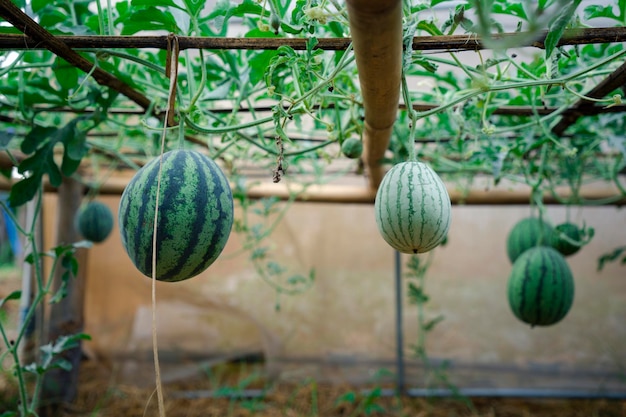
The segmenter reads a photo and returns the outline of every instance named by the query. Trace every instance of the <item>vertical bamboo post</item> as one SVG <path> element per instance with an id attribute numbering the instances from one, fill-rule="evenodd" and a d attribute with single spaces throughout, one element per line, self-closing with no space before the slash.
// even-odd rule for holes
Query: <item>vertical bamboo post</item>
<path id="1" fill-rule="evenodd" d="M 58 302 L 50 306 L 49 318 L 46 330 L 47 335 L 46 340 L 53 343 L 61 336 L 73 335 L 82 332 L 84 328 L 84 315 L 85 275 L 87 256 L 86 249 L 82 248 L 77 251 L 75 255 L 79 264 L 78 275 L 70 280 L 67 284 L 67 295 Z M 74 401 L 77 392 L 79 368 L 82 351 L 80 343 L 77 347 L 65 351 L 62 355 L 73 367 L 68 371 L 61 369 L 51 369 L 45 376 L 40 400 L 42 405 L 41 416 L 50 416 L 59 415 L 61 405 Z M 84 189 L 82 184 L 73 179 L 64 177 L 57 194 L 57 224 L 56 245 L 73 243 L 81 239 L 74 226 L 74 220 L 81 203 Z M 62 281 L 62 276 L 65 270 L 60 263 L 54 272 L 52 287 L 53 294 L 57 291 Z"/>
<path id="2" fill-rule="evenodd" d="M 400 93 L 402 62 L 402 2 L 398 0 L 347 0 L 347 6 L 351 34 L 365 111 L 363 160 L 369 175 L 371 189 L 377 189 L 384 175 L 384 171 L 380 162 L 388 146 L 391 136 L 393 125 L 397 117 Z"/>

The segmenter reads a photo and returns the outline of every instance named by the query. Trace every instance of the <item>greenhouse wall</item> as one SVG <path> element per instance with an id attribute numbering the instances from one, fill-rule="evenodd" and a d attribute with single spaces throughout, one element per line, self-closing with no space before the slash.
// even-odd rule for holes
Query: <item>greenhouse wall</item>
<path id="1" fill-rule="evenodd" d="M 294 203 L 266 242 L 271 259 L 294 275 L 307 275 L 313 267 L 315 274 L 314 286 L 298 295 L 280 295 L 252 268 L 249 251 L 241 251 L 244 241 L 239 233 L 233 233 L 222 256 L 204 274 L 180 283 L 157 283 L 157 331 L 164 381 L 195 375 L 205 366 L 243 358 L 263 358 L 267 371 L 276 378 L 298 380 L 309 378 L 339 382 L 369 383 L 387 369 L 392 382 L 397 375 L 395 254 L 378 234 L 371 204 Z M 546 213 L 554 224 L 568 219 L 595 228 L 595 238 L 568 260 L 575 279 L 576 291 L 572 310 L 562 321 L 553 326 L 533 328 L 515 319 L 507 303 L 506 286 L 511 267 L 505 251 L 507 234 L 516 222 L 530 213 L 528 206 L 458 206 L 453 206 L 453 220 L 447 244 L 419 258 L 433 261 L 425 277 L 425 291 L 429 298 L 422 313 L 427 321 L 440 315 L 444 318 L 424 336 L 429 369 L 412 349 L 419 337 L 417 308 L 406 296 L 408 278 L 402 277 L 402 314 L 404 370 L 407 386 L 438 385 L 436 376 L 444 374 L 454 386 L 467 387 L 604 390 L 626 394 L 626 330 L 626 266 L 611 262 L 598 272 L 598 257 L 625 243 L 626 210 L 610 206 L 569 208 L 551 205 Z M 109 239 L 89 250 L 85 309 L 86 331 L 93 339 L 84 347 L 89 354 L 117 366 L 121 380 L 145 384 L 154 370 L 152 361 L 151 280 L 137 271 L 125 253 L 116 228 Z M 49 241 L 55 212 L 55 195 L 47 195 L 44 206 L 46 234 Z M 116 214 L 119 196 L 100 196 Z M 403 275 L 409 257 L 402 255 Z"/>

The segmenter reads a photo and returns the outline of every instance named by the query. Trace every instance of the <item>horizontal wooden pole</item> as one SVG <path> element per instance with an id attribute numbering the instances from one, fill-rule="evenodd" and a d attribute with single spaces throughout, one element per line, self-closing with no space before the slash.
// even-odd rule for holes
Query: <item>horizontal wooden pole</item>
<path id="1" fill-rule="evenodd" d="M 276 197 L 282 200 L 288 200 L 292 198 L 296 201 L 306 202 L 352 204 L 374 204 L 376 192 L 366 185 L 341 185 L 337 184 L 315 185 L 290 184 L 285 182 L 277 183 L 266 182 L 252 184 L 248 190 L 248 198 L 255 199 Z M 511 187 L 502 186 L 488 189 L 473 189 L 466 193 L 459 191 L 449 185 L 448 190 L 453 205 L 528 205 L 531 197 L 530 188 L 521 186 Z M 616 187 L 607 185 L 583 187 L 578 195 L 583 201 L 582 205 L 604 205 L 621 206 L 626 205 L 626 196 L 622 195 Z M 99 195 L 121 195 L 128 182 L 129 178 L 119 177 L 112 177 L 99 188 Z M 558 189 L 555 196 L 550 194 L 544 194 L 544 204 L 551 205 L 557 205 L 561 204 L 560 200 L 565 200 L 572 195 L 567 189 Z M 1 176 L 0 181 L 0 190 L 10 191 L 12 183 Z M 46 183 L 45 190 L 49 192 L 56 192 L 55 188 Z"/>
<path id="2" fill-rule="evenodd" d="M 288 46 L 296 50 L 307 50 L 307 38 L 253 38 L 231 37 L 200 37 L 178 36 L 180 49 L 247 50 L 274 50 L 282 46 Z M 57 35 L 56 39 L 72 48 L 91 48 L 95 49 L 116 48 L 142 49 L 146 48 L 167 49 L 167 35 L 145 36 L 134 35 L 130 36 L 91 36 Z M 570 45 L 607 43 L 622 42 L 626 41 L 626 27 L 609 27 L 605 28 L 590 28 L 566 30 L 559 42 L 559 46 Z M 415 36 L 412 45 L 413 50 L 451 50 L 455 51 L 484 49 L 480 39 L 474 36 L 462 35 L 445 35 L 441 36 Z M 0 49 L 18 50 L 29 49 L 45 49 L 42 43 L 28 36 L 13 34 L 1 34 L 0 39 Z M 316 48 L 326 50 L 345 50 L 351 43 L 351 38 L 319 38 Z M 519 46 L 543 48 L 546 32 L 541 32 L 534 41 Z M 494 34 L 494 39 L 519 36 L 519 33 Z"/>

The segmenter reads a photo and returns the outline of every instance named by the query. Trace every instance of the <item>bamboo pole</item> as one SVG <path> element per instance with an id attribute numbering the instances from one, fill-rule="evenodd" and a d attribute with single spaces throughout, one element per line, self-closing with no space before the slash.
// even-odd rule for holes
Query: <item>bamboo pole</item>
<path id="1" fill-rule="evenodd" d="M 384 175 L 383 167 L 380 162 L 389 144 L 393 125 L 397 117 L 400 92 L 402 57 L 402 9 L 400 0 L 347 0 L 347 6 L 351 35 L 364 105 L 364 151 L 362 157 L 369 175 L 370 187 L 376 190 Z"/>

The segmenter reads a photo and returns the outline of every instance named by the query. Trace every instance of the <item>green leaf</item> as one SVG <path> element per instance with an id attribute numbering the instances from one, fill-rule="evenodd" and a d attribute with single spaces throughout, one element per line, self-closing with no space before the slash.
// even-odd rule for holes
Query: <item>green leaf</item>
<path id="1" fill-rule="evenodd" d="M 584 15 L 585 19 L 603 18 L 607 18 L 619 21 L 621 20 L 613 11 L 613 6 L 611 5 L 604 6 L 600 5 L 591 5 L 584 8 Z"/>
<path id="2" fill-rule="evenodd" d="M 53 133 L 57 131 L 57 128 L 53 127 L 35 126 L 26 134 L 21 144 L 21 151 L 26 154 L 30 154 L 34 152 L 39 148 L 46 143 L 48 139 Z"/>
<path id="3" fill-rule="evenodd" d="M 18 300 L 21 298 L 21 294 L 22 294 L 21 290 L 15 290 L 8 295 L 2 299 L 0 299 L 0 310 L 4 305 L 5 303 L 11 300 Z"/>
<path id="4" fill-rule="evenodd" d="M 430 7 L 433 7 L 439 4 L 447 2 L 449 2 L 452 0 L 431 0 L 430 5 Z"/>
<path id="5" fill-rule="evenodd" d="M 155 7 L 149 7 L 149 8 L 138 10 L 131 14 L 123 23 L 122 35 L 131 35 L 143 30 L 158 31 L 160 30 L 172 33 L 180 33 L 180 29 L 177 24 L 176 20 L 171 13 L 160 10 Z"/>
<path id="6" fill-rule="evenodd" d="M 68 292 L 67 288 L 68 286 L 67 282 L 68 280 L 67 279 L 63 279 L 59 287 L 49 300 L 49 304 L 55 304 L 59 302 L 67 296 Z M 66 275 L 65 273 L 64 276 Z"/>
<path id="7" fill-rule="evenodd" d="M 64 176 L 70 176 L 76 172 L 80 165 L 81 161 L 76 159 L 69 158 L 66 151 L 63 155 L 61 166 L 61 171 Z"/>
<path id="8" fill-rule="evenodd" d="M 61 263 L 63 267 L 67 269 L 72 275 L 72 276 L 76 276 L 78 273 L 79 264 L 77 259 L 76 258 L 73 254 L 69 253 L 71 254 L 66 254 L 62 259 Z"/>
<path id="9" fill-rule="evenodd" d="M 606 263 L 613 262 L 617 260 L 622 254 L 626 255 L 626 246 L 616 248 L 612 251 L 601 256 L 598 260 L 598 265 L 597 270 L 600 271 L 604 268 Z M 626 256 L 622 259 L 622 263 L 626 262 Z"/>
<path id="10" fill-rule="evenodd" d="M 241 4 L 235 7 L 231 12 L 232 16 L 241 17 L 252 14 L 253 15 L 262 15 L 264 11 L 262 7 L 254 0 L 244 0 Z"/>
<path id="11" fill-rule="evenodd" d="M 340 405 L 346 403 L 350 404 L 354 404 L 357 400 L 356 393 L 352 391 L 343 394 L 336 399 L 335 403 L 336 405 Z"/>
<path id="12" fill-rule="evenodd" d="M 253 260 L 257 260 L 264 259 L 266 258 L 269 251 L 269 247 L 258 247 L 260 248 L 256 248 L 251 252 L 250 259 Z"/>
<path id="13" fill-rule="evenodd" d="M 200 13 L 204 8 L 206 4 L 206 2 L 202 0 L 184 0 L 184 2 L 191 16 L 198 16 Z"/>
<path id="14" fill-rule="evenodd" d="M 422 288 L 415 285 L 415 284 L 410 281 L 408 291 L 408 296 L 410 301 L 415 304 L 421 304 L 426 303 L 429 299 L 429 295 L 425 294 Z"/>
<path id="15" fill-rule="evenodd" d="M 496 2 L 493 7 L 493 13 L 502 14 L 513 16 L 520 18 L 527 21 L 528 19 L 528 14 L 524 7 L 522 3 L 507 2 L 503 3 Z"/>
<path id="16" fill-rule="evenodd" d="M 13 128 L 7 128 L 6 130 L 2 131 L 0 131 L 0 151 L 3 151 L 7 149 L 11 141 L 15 135 L 15 129 Z"/>
<path id="17" fill-rule="evenodd" d="M 61 358 L 59 359 L 58 359 L 52 363 L 49 369 L 58 368 L 66 371 L 70 371 L 72 368 L 72 363 L 65 359 Z"/>
<path id="18" fill-rule="evenodd" d="M 33 199 L 41 185 L 42 175 L 34 175 L 17 182 L 11 187 L 9 198 L 9 202 L 12 207 L 18 207 Z"/>
<path id="19" fill-rule="evenodd" d="M 31 4 L 31 8 L 33 12 L 39 14 L 40 11 L 46 7 L 50 5 L 51 2 L 48 0 L 32 0 L 30 4 Z"/>
<path id="20" fill-rule="evenodd" d="M 565 29 L 570 22 L 575 12 L 581 1 L 582 0 L 573 0 L 567 3 L 566 7 L 560 9 L 549 25 L 548 32 L 544 42 L 546 60 L 550 57 L 562 36 Z"/>
<path id="21" fill-rule="evenodd" d="M 266 267 L 267 271 L 270 275 L 277 276 L 281 274 L 286 271 L 286 268 L 274 261 L 269 261 L 271 262 L 268 262 Z"/>
<path id="22" fill-rule="evenodd" d="M 443 34 L 439 28 L 431 21 L 419 21 L 417 25 L 417 29 L 425 31 L 429 34 L 435 36 L 443 35 Z"/>
<path id="23" fill-rule="evenodd" d="M 59 84 L 64 90 L 69 90 L 77 86 L 78 84 L 79 73 L 77 68 L 69 64 L 68 62 L 61 58 L 57 57 L 52 65 L 52 69 Z"/>
<path id="24" fill-rule="evenodd" d="M 422 329 L 425 331 L 429 331 L 433 329 L 439 322 L 443 321 L 445 317 L 442 315 L 438 315 L 438 316 L 430 320 L 423 324 Z"/>
<path id="25" fill-rule="evenodd" d="M 420 66 L 430 73 L 434 74 L 437 70 L 439 66 L 435 64 L 422 57 L 418 57 L 413 59 L 413 64 L 415 64 Z"/>
<path id="26" fill-rule="evenodd" d="M 159 7 L 171 7 L 176 8 L 183 11 L 187 11 L 181 7 L 171 0 L 131 0 L 131 7 L 152 7 L 150 6 Z"/>
<path id="27" fill-rule="evenodd" d="M 273 58 L 277 55 L 277 51 L 267 50 L 266 51 L 258 52 L 253 55 L 248 61 L 250 69 L 250 80 L 251 86 L 254 86 L 263 80 L 266 74 L 266 70 L 269 66 Z"/>
<path id="28" fill-rule="evenodd" d="M 50 146 L 50 152 L 47 153 L 47 157 L 44 166 L 45 171 L 47 172 L 50 184 L 54 187 L 60 186 L 62 182 L 62 174 L 54 159 L 54 154 Z"/>
<path id="29" fill-rule="evenodd" d="M 21 34 L 24 32 L 22 32 L 13 26 L 0 26 L 0 33 L 5 34 Z"/>
<path id="30" fill-rule="evenodd" d="M 67 157 L 76 161 L 80 161 L 86 154 L 88 150 L 86 143 L 86 132 L 80 130 L 75 124 L 69 125 L 65 128 L 59 131 L 60 139 L 64 144 Z"/>

